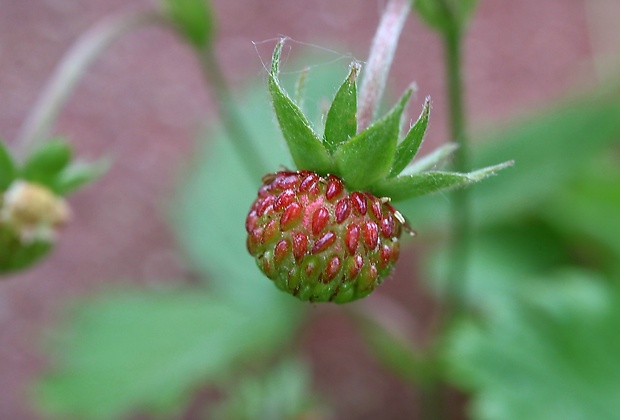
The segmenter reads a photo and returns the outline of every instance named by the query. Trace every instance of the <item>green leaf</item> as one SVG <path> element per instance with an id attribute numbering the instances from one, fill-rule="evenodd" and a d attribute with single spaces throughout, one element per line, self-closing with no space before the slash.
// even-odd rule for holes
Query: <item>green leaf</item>
<path id="1" fill-rule="evenodd" d="M 596 275 L 588 272 L 560 272 L 549 278 L 539 279 L 536 288 L 521 296 L 513 307 L 502 316 L 492 316 L 482 325 L 471 322 L 462 325 L 451 334 L 446 349 L 446 358 L 451 379 L 473 394 L 472 417 L 480 420 L 555 419 L 613 419 L 620 410 L 620 365 L 617 360 L 620 349 L 620 294 L 616 286 L 609 286 Z"/>
<path id="2" fill-rule="evenodd" d="M 620 255 L 620 171 L 617 158 L 609 153 L 601 158 L 594 160 L 589 167 L 577 174 L 576 179 L 569 184 L 562 186 L 540 210 L 541 217 L 564 234 L 581 257 L 594 264 L 600 264 L 619 263 Z"/>
<path id="3" fill-rule="evenodd" d="M 0 140 L 0 193 L 6 190 L 16 177 L 16 167 L 10 152 L 6 146 L 4 140 Z"/>
<path id="4" fill-rule="evenodd" d="M 106 296 L 85 302 L 74 315 L 61 343 L 56 346 L 58 367 L 38 384 L 37 393 L 40 406 L 53 415 L 95 419 L 117 418 L 137 408 L 145 408 L 157 412 L 168 411 L 187 401 L 194 386 L 216 382 L 226 375 L 239 363 L 256 360 L 280 344 L 294 320 L 280 315 L 279 311 L 269 307 L 251 307 L 233 302 L 215 299 L 196 291 L 168 291 L 163 293 L 127 292 Z"/>
<path id="5" fill-rule="evenodd" d="M 338 90 L 328 112 L 325 125 L 325 145 L 330 153 L 334 153 L 341 144 L 345 143 L 356 135 L 357 129 L 357 120 L 356 116 L 357 110 L 357 92 L 356 81 L 361 65 L 353 61 L 351 65 L 349 74 Z"/>
<path id="6" fill-rule="evenodd" d="M 216 419 L 239 420 L 272 419 L 290 419 L 313 418 L 312 413 L 317 399 L 313 394 L 309 367 L 300 361 L 293 359 L 286 359 L 270 371 L 254 376 L 246 376 L 228 386 L 226 400 L 210 410 L 208 418 Z"/>
<path id="7" fill-rule="evenodd" d="M 44 143 L 34 151 L 27 159 L 20 171 L 20 175 L 23 179 L 45 185 L 49 187 L 53 187 L 55 178 L 70 162 L 72 155 L 71 147 L 62 139 L 52 139 Z"/>
<path id="8" fill-rule="evenodd" d="M 480 181 L 513 164 L 513 162 L 506 162 L 501 164 L 481 169 L 465 174 L 461 173 L 449 172 L 432 171 L 389 179 L 379 184 L 373 189 L 373 193 L 380 196 L 390 197 L 394 201 L 404 200 L 415 197 L 440 191 L 463 187 Z"/>
<path id="9" fill-rule="evenodd" d="M 400 128 L 400 120 L 405 107 L 412 93 L 412 89 L 410 87 L 403 95 L 401 99 L 387 115 L 371 125 L 355 137 L 340 146 L 335 155 L 339 173 L 350 189 L 361 190 L 367 189 L 379 180 L 386 177 L 390 170 L 396 149 Z"/>
<path id="10" fill-rule="evenodd" d="M 215 24 L 209 0 L 161 0 L 162 7 L 165 13 L 171 20 L 179 32 L 190 44 L 199 49 L 210 47 L 214 37 L 214 28 Z"/>
<path id="11" fill-rule="evenodd" d="M 297 168 L 311 170 L 323 174 L 331 173 L 332 163 L 329 155 L 325 147 L 310 125 L 308 120 L 301 110 L 289 97 L 281 86 L 278 77 L 281 52 L 285 39 L 281 39 L 274 50 L 269 78 L 269 87 L 275 112 L 281 129 Z"/>
<path id="12" fill-rule="evenodd" d="M 102 176 L 110 168 L 110 162 L 107 160 L 99 160 L 101 161 L 91 163 L 79 162 L 74 162 L 62 170 L 55 179 L 53 186 L 53 190 L 57 193 L 64 196 L 88 184 L 93 182 Z"/>
<path id="13" fill-rule="evenodd" d="M 410 129 L 408 133 L 401 143 L 397 147 L 389 177 L 394 177 L 403 171 L 403 170 L 411 161 L 417 153 L 422 143 L 428 123 L 430 111 L 430 97 L 427 97 L 421 114 L 415 124 Z"/>
<path id="14" fill-rule="evenodd" d="M 569 263 L 572 258 L 567 245 L 562 237 L 548 225 L 539 221 L 531 220 L 523 221 L 519 220 L 509 224 L 505 224 L 479 232 L 471 238 L 468 247 L 468 263 L 466 272 L 462 274 L 462 282 L 467 285 L 465 300 L 468 307 L 476 308 L 477 312 L 493 316 L 509 307 L 515 295 L 527 289 L 530 279 Z M 423 262 L 425 278 L 430 280 L 430 285 L 440 299 L 446 299 L 445 293 L 449 289 L 447 282 L 453 254 L 449 248 L 443 246 L 431 253 Z M 434 237 L 435 233 L 424 233 Z"/>

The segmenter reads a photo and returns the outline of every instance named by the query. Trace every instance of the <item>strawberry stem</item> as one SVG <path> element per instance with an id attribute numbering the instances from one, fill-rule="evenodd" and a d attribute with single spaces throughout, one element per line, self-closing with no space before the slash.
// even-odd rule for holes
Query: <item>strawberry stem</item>
<path id="1" fill-rule="evenodd" d="M 372 42 L 369 57 L 363 73 L 363 77 L 360 90 L 358 114 L 358 133 L 371 124 L 377 111 L 385 86 L 387 77 L 394 55 L 401 32 L 410 8 L 410 0 L 390 0 L 386 7 Z"/>

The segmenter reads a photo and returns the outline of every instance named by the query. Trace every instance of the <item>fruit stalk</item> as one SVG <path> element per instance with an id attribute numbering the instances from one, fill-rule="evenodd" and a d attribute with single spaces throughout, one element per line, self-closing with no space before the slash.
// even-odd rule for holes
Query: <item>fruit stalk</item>
<path id="1" fill-rule="evenodd" d="M 379 102 L 383 93 L 387 77 L 393 58 L 401 31 L 409 12 L 410 6 L 410 0 L 390 0 L 386 7 L 372 42 L 368 61 L 365 67 L 360 92 L 358 114 L 358 132 L 364 130 L 373 120 L 378 108 Z"/>

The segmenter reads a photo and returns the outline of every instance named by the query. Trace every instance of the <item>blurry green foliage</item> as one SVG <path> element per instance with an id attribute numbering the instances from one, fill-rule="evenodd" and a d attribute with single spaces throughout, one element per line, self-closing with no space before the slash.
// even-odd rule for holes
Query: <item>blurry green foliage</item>
<path id="1" fill-rule="evenodd" d="M 104 296 L 86 302 L 73 314 L 71 327 L 62 338 L 62 345 L 56 348 L 56 361 L 63 369 L 46 377 L 36 390 L 41 407 L 47 412 L 63 417 L 70 415 L 77 418 L 100 419 L 117 418 L 126 413 L 139 409 L 160 412 L 169 412 L 182 406 L 189 396 L 188 387 L 200 384 L 209 384 L 221 379 L 237 362 L 259 360 L 280 345 L 295 321 L 295 317 L 285 316 L 271 307 L 260 305 L 249 307 L 239 302 L 213 298 L 203 291 L 169 291 L 165 292 L 126 291 Z"/>
<path id="2" fill-rule="evenodd" d="M 232 381 L 230 385 L 226 387 L 226 399 L 221 403 L 210 409 L 206 418 L 234 420 L 248 420 L 263 419 L 278 420 L 301 419 L 307 416 L 311 418 L 320 411 L 311 386 L 311 374 L 307 365 L 300 361 L 292 359 L 285 359 L 269 371 L 264 373 L 243 377 L 237 381 Z"/>
<path id="3" fill-rule="evenodd" d="M 598 274 L 580 270 L 556 272 L 545 278 L 539 278 L 529 284 L 528 290 L 516 296 L 514 304 L 504 311 L 496 311 L 482 322 L 466 322 L 455 328 L 446 347 L 451 376 L 455 382 L 475 394 L 471 410 L 473 418 L 486 420 L 555 419 L 583 420 L 616 418 L 620 410 L 620 365 L 617 360 L 620 349 L 620 295 L 617 283 L 612 286 L 603 282 Z"/>

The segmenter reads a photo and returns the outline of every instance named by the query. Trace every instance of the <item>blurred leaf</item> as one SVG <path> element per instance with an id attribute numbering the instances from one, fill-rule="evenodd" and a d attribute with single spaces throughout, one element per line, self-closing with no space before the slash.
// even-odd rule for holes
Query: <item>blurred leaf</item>
<path id="1" fill-rule="evenodd" d="M 446 356 L 452 380 L 474 394 L 471 410 L 474 418 L 486 420 L 557 419 L 583 420 L 616 418 L 620 408 L 620 364 L 616 361 L 620 350 L 620 294 L 617 289 L 605 285 L 598 276 L 583 272 L 564 272 L 550 278 L 531 283 L 538 286 L 518 299 L 511 312 L 501 316 L 490 316 L 482 326 L 471 322 L 456 327 L 448 342 Z"/>
<path id="2" fill-rule="evenodd" d="M 552 225 L 564 232 L 567 237 L 567 241 L 572 241 L 575 248 L 581 255 L 587 258 L 600 259 L 604 253 L 602 247 L 607 248 L 612 254 L 612 258 L 616 261 L 620 260 L 620 165 L 617 158 L 611 159 L 607 155 L 605 160 L 600 159 L 592 163 L 588 169 L 580 173 L 574 182 L 561 188 L 541 210 L 542 216 Z M 592 261 L 596 263 L 601 261 Z"/>
<path id="3" fill-rule="evenodd" d="M 398 201 L 422 195 L 429 194 L 444 190 L 464 187 L 482 180 L 513 164 L 513 162 L 506 162 L 501 164 L 477 170 L 466 174 L 451 172 L 447 172 L 433 171 L 391 178 L 380 183 L 373 192 L 378 195 L 390 197 L 394 201 Z"/>
<path id="4" fill-rule="evenodd" d="M 412 89 L 408 88 L 399 101 L 386 116 L 375 122 L 356 136 L 340 146 L 335 155 L 338 166 L 339 173 L 344 179 L 350 188 L 356 190 L 362 190 L 366 189 L 378 180 L 386 177 L 389 172 L 393 160 L 400 131 L 400 120 L 406 105 L 412 93 Z"/>
<path id="5" fill-rule="evenodd" d="M 90 163 L 82 162 L 74 162 L 62 170 L 55 179 L 53 187 L 53 190 L 57 193 L 64 196 L 88 184 L 93 182 L 103 175 L 110 168 L 110 162 L 106 160 L 102 160 Z"/>
<path id="6" fill-rule="evenodd" d="M 283 316 L 271 307 L 249 307 L 238 302 L 215 299 L 196 291 L 162 293 L 130 292 L 106 296 L 86 302 L 73 317 L 61 346 L 57 346 L 56 360 L 60 363 L 55 372 L 46 376 L 36 389 L 40 406 L 51 414 L 93 419 L 112 419 L 137 409 L 159 412 L 174 409 L 187 400 L 194 386 L 218 381 L 243 361 L 255 361 L 281 344 L 289 329 L 295 322 L 295 317 Z"/>
<path id="7" fill-rule="evenodd" d="M 356 79 L 361 67 L 359 63 L 353 62 L 351 65 L 349 74 L 338 90 L 329 110 L 327 116 L 325 126 L 325 144 L 329 152 L 333 153 L 339 146 L 355 136 L 357 132 L 357 94 Z"/>
<path id="8" fill-rule="evenodd" d="M 0 139 L 0 193 L 6 190 L 16 177 L 16 170 L 14 162 L 10 152 L 6 146 L 5 141 Z"/>
<path id="9" fill-rule="evenodd" d="M 210 46 L 213 40 L 215 23 L 209 0 L 161 0 L 162 5 L 165 13 L 170 18 L 184 38 L 195 47 L 202 49 Z"/>
<path id="10" fill-rule="evenodd" d="M 53 139 L 45 142 L 35 149 L 27 159 L 20 171 L 20 175 L 23 179 L 44 185 L 53 188 L 55 178 L 69 163 L 72 156 L 72 152 L 71 148 L 67 142 L 61 139 Z"/>
<path id="11" fill-rule="evenodd" d="M 428 123 L 430 112 L 430 97 L 427 97 L 421 114 L 415 124 L 410 129 L 403 141 L 398 144 L 390 173 L 391 177 L 395 176 L 402 172 L 404 168 L 408 165 L 417 153 L 422 143 Z"/>
<path id="12" fill-rule="evenodd" d="M 503 225 L 481 232 L 471 239 L 467 271 L 463 275 L 468 305 L 485 313 L 498 313 L 510 307 L 513 299 L 523 288 L 527 288 L 531 279 L 570 261 L 567 248 L 562 237 L 548 226 L 539 222 L 530 221 Z M 448 277 L 449 259 L 453 256 L 445 246 L 429 256 L 425 261 L 425 277 L 432 280 L 432 287 L 440 296 L 446 289 L 445 281 Z"/>
<path id="13" fill-rule="evenodd" d="M 330 173 L 332 168 L 331 159 L 325 147 L 311 126 L 308 120 L 302 111 L 288 96 L 280 84 L 278 77 L 281 54 L 284 38 L 278 42 L 273 54 L 271 69 L 269 75 L 269 87 L 276 116 L 284 137 L 297 168 L 312 170 L 322 174 Z"/>
<path id="14" fill-rule="evenodd" d="M 529 212 L 536 212 L 563 185 L 575 179 L 591 160 L 620 140 L 620 92 L 616 90 L 604 94 L 592 94 L 578 102 L 560 105 L 549 110 L 538 112 L 536 116 L 522 121 L 489 136 L 472 148 L 472 167 L 482 167 L 508 160 L 515 160 L 514 168 L 473 187 L 471 191 L 473 212 L 476 216 L 475 222 L 484 225 L 512 220 Z M 444 197 L 427 197 L 399 203 L 399 210 L 409 218 L 414 225 L 439 228 L 447 225 L 449 208 Z"/>
<path id="15" fill-rule="evenodd" d="M 311 380 L 308 366 L 297 360 L 287 359 L 282 362 L 272 370 L 260 375 L 243 377 L 228 387 L 228 394 L 224 402 L 210 410 L 208 418 L 232 420 L 248 420 L 263 419 L 284 420 L 302 418 L 306 415 L 311 416 L 314 407 L 316 398 L 311 387 Z"/>

